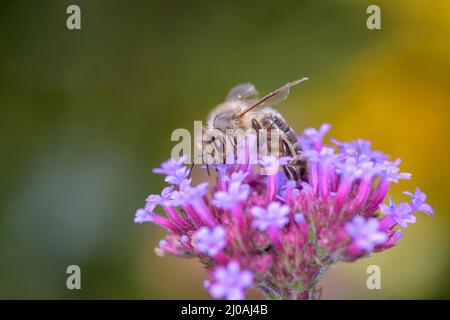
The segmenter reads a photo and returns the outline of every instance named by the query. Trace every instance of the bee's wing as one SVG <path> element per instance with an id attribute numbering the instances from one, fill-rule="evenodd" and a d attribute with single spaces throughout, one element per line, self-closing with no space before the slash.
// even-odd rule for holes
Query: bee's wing
<path id="1" fill-rule="evenodd" d="M 306 80 L 309 79 L 305 77 L 288 83 L 278 89 L 275 90 L 253 103 L 249 105 L 246 109 L 242 110 L 237 116 L 240 117 L 253 109 L 257 109 L 269 106 L 273 106 L 279 103 L 288 97 L 290 88 Z"/>
<path id="2" fill-rule="evenodd" d="M 226 101 L 235 100 L 250 100 L 255 99 L 258 97 L 259 93 L 256 89 L 254 85 L 250 83 L 246 83 L 244 84 L 240 84 L 236 86 L 231 89 L 227 96 Z"/>

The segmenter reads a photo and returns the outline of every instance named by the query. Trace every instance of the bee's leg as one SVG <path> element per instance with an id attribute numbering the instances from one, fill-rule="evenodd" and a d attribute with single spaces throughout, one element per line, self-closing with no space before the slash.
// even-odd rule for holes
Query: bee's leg
<path id="1" fill-rule="evenodd" d="M 303 181 L 306 181 L 307 163 L 306 159 L 302 156 L 299 156 L 301 157 L 297 159 L 299 167 L 300 177 Z"/>
<path id="2" fill-rule="evenodd" d="M 203 156 L 202 156 L 206 166 L 208 176 L 212 175 L 210 174 L 209 165 L 207 160 L 205 160 L 204 155 L 203 153 Z M 214 157 L 214 150 L 212 150 L 211 155 L 212 156 Z"/>
<path id="3" fill-rule="evenodd" d="M 262 130 L 262 127 L 259 122 L 255 119 L 253 119 L 251 120 L 252 126 L 252 128 L 256 130 L 258 132 L 261 128 Z"/>
<path id="4" fill-rule="evenodd" d="M 305 159 L 301 156 L 297 156 L 287 164 L 295 171 L 296 180 L 299 180 L 306 181 L 306 171 L 307 163 Z"/>
<path id="5" fill-rule="evenodd" d="M 287 165 L 283 167 L 284 171 L 286 175 L 289 180 L 296 180 L 295 177 L 295 170 L 289 165 Z"/>
<path id="6" fill-rule="evenodd" d="M 300 180 L 304 180 L 304 176 L 306 171 L 306 161 L 301 155 L 293 153 L 293 149 L 291 148 L 289 143 L 287 137 L 282 137 L 282 142 L 281 144 L 285 155 L 288 155 L 294 158 L 288 163 L 288 164 L 284 166 L 284 170 L 286 175 L 289 179 L 297 181 Z"/>
<path id="7" fill-rule="evenodd" d="M 194 161 L 193 159 L 191 166 L 189 170 L 188 179 L 189 179 L 193 170 L 194 165 Z"/>
<path id="8" fill-rule="evenodd" d="M 296 167 L 297 174 L 300 179 L 304 181 L 306 181 L 306 175 L 307 163 L 306 159 L 302 156 L 300 155 L 298 155 L 292 160 L 288 163 Z"/>
<path id="9" fill-rule="evenodd" d="M 296 171 L 294 167 L 288 164 L 282 167 L 286 175 L 289 180 L 296 180 Z M 280 144 L 282 149 L 282 154 L 285 155 L 291 155 L 290 149 L 289 146 L 285 140 L 283 139 Z"/>
<path id="10" fill-rule="evenodd" d="M 282 138 L 281 142 L 282 154 L 282 155 L 293 156 L 293 155 L 288 143 L 287 144 L 286 140 Z"/>
<path id="11" fill-rule="evenodd" d="M 257 151 L 259 154 L 260 150 L 260 144 L 259 146 L 260 141 L 259 136 L 259 132 L 262 128 L 261 124 L 255 119 L 252 119 L 251 121 L 252 127 L 256 132 L 257 138 L 256 136 L 257 146 Z"/>

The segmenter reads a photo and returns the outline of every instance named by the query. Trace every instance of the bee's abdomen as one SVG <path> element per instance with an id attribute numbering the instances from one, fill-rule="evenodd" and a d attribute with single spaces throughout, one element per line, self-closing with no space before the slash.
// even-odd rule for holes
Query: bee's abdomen
<path id="1" fill-rule="evenodd" d="M 298 155 L 301 153 L 301 149 L 298 143 L 297 137 L 294 130 L 290 127 L 284 119 L 279 116 L 275 114 L 271 116 L 273 125 L 274 126 L 283 132 L 286 137 L 286 138 L 290 143 L 292 148 L 296 151 Z"/>
<path id="2" fill-rule="evenodd" d="M 274 114 L 271 116 L 272 126 L 283 132 L 286 141 L 288 145 L 288 149 L 290 150 L 290 155 L 294 158 L 284 167 L 286 175 L 290 179 L 296 180 L 300 179 L 305 181 L 306 167 L 307 165 L 305 160 L 302 156 L 302 150 L 298 142 L 297 137 L 294 131 L 281 116 Z"/>

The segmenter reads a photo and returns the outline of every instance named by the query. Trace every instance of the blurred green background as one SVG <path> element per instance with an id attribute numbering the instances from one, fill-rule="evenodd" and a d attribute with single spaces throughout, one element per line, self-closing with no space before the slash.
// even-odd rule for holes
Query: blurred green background
<path id="1" fill-rule="evenodd" d="M 168 257 L 158 258 L 152 250 L 165 232 L 150 224 L 133 224 L 133 214 L 149 193 L 158 193 L 163 185 L 162 177 L 151 174 L 151 169 L 167 158 L 174 143 L 169 140 L 174 128 L 192 128 L 193 120 L 204 120 L 210 108 L 221 102 L 232 85 L 250 80 L 264 93 L 300 76 L 309 76 L 310 80 L 293 91 L 289 99 L 280 106 L 282 112 L 299 134 L 305 127 L 332 122 L 332 136 L 343 141 L 360 137 L 373 141 L 374 147 L 403 160 L 402 170 L 413 173 L 413 179 L 391 189 L 397 200 L 405 199 L 400 192 L 420 186 L 427 194 L 436 212 L 435 218 L 419 214 L 417 223 L 408 227 L 404 238 L 397 247 L 354 264 L 341 263 L 323 278 L 324 298 L 353 299 L 362 298 L 373 299 L 450 298 L 449 201 L 450 32 L 450 1 L 299 1 L 207 1 L 165 0 L 153 1 L 81 0 L 55 1 L 0 1 L 0 298 L 60 298 L 64 299 L 125 298 L 153 299 L 210 298 L 201 285 L 205 275 L 197 261 Z M 82 290 L 66 290 L 66 267 L 71 264 L 80 265 L 82 272 Z M 69 4 L 80 5 L 82 30 L 70 32 L 66 27 L 66 9 Z M 380 265 L 382 272 L 382 290 L 366 289 L 366 267 L 372 264 Z M 366 24 L 368 4 L 379 4 L 382 11 L 382 30 L 367 30 Z"/>

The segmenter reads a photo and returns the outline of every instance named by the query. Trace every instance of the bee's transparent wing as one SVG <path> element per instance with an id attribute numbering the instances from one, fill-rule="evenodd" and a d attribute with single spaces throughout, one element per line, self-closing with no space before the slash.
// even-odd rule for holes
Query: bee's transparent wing
<path id="1" fill-rule="evenodd" d="M 250 83 L 246 83 L 244 84 L 240 84 L 236 86 L 231 89 L 227 96 L 226 101 L 235 100 L 250 100 L 255 99 L 258 97 L 259 93 L 256 89 L 254 85 Z"/>
<path id="2" fill-rule="evenodd" d="M 290 88 L 306 80 L 309 79 L 305 77 L 288 83 L 278 89 L 275 90 L 258 100 L 242 111 L 237 116 L 240 117 L 253 109 L 257 109 L 269 106 L 273 106 L 279 103 L 288 97 Z"/>

